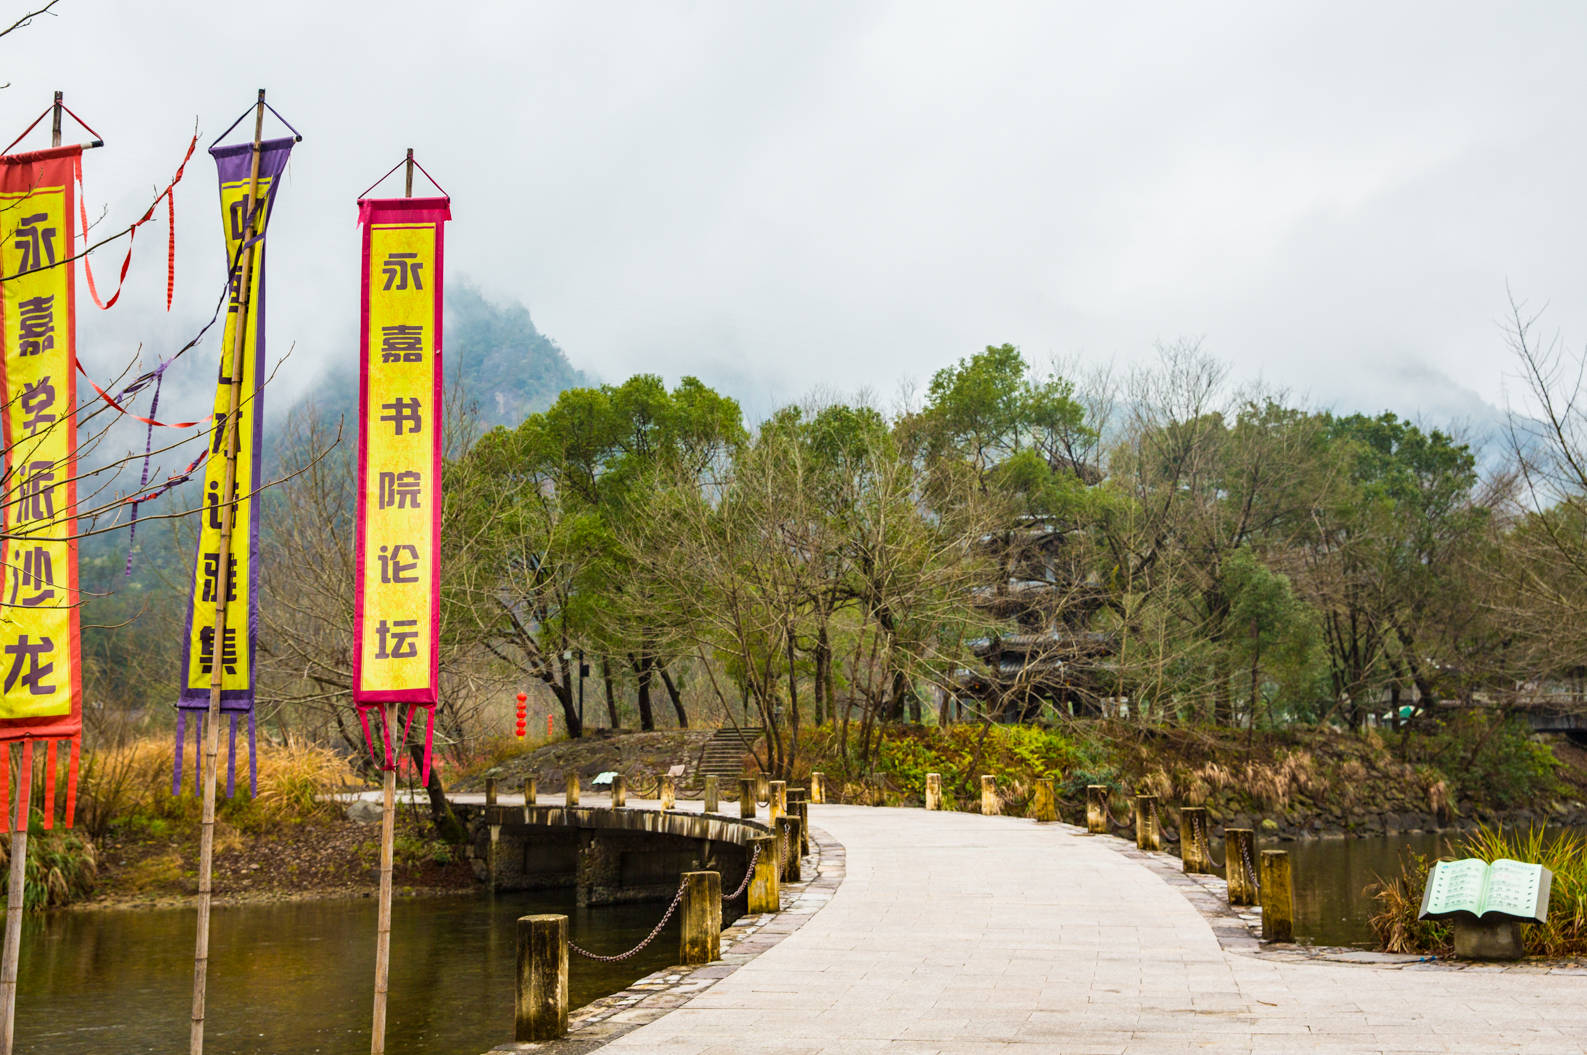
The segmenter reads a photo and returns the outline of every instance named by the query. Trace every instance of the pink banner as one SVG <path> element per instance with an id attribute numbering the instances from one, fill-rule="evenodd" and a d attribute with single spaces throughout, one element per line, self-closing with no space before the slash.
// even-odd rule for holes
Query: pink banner
<path id="1" fill-rule="evenodd" d="M 353 696 L 372 751 L 383 768 L 396 768 L 417 708 L 426 707 L 425 758 L 428 766 L 438 688 L 439 577 L 442 451 L 442 354 L 444 223 L 451 218 L 448 198 L 360 199 L 359 221 L 362 228 L 360 415 L 357 495 Z M 386 716 L 405 703 L 408 718 L 398 736 Z M 378 712 L 381 748 L 377 753 L 369 710 Z"/>

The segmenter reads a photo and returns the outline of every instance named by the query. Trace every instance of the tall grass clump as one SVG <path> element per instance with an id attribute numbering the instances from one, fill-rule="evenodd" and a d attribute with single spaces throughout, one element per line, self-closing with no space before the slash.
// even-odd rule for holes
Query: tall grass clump
<path id="1" fill-rule="evenodd" d="M 88 753 L 83 768 L 79 800 L 83 826 L 92 834 L 103 835 L 114 828 L 163 838 L 177 833 L 180 826 L 197 821 L 201 806 L 194 789 L 190 756 L 181 794 L 170 794 L 175 749 L 170 739 L 147 736 Z M 248 795 L 246 750 L 238 759 L 238 794 L 217 800 L 217 816 L 237 829 L 255 832 L 282 825 L 306 823 L 335 816 L 336 806 L 327 797 L 342 787 L 351 774 L 346 760 L 328 748 L 290 737 L 280 745 L 259 743 L 258 796 Z"/>
<path id="2" fill-rule="evenodd" d="M 1546 923 L 1522 925 L 1523 943 L 1527 955 L 1554 958 L 1587 955 L 1587 835 L 1569 831 L 1551 831 L 1534 827 L 1524 830 L 1484 827 L 1462 839 L 1457 856 L 1480 858 L 1489 862 L 1501 858 L 1543 865 L 1554 874 Z M 1382 878 L 1368 889 L 1379 906 L 1369 922 L 1386 952 L 1447 954 L 1452 948 L 1453 932 L 1451 923 L 1416 920 L 1427 875 L 1435 860 L 1422 855 L 1411 855 L 1398 875 Z"/>
<path id="3" fill-rule="evenodd" d="M 57 829 L 46 832 L 39 828 L 36 819 L 27 841 L 27 856 L 24 875 L 24 907 L 28 912 L 65 905 L 91 891 L 97 876 L 98 866 L 97 854 L 92 840 L 75 830 Z M 10 839 L 0 841 L 0 891 L 9 896 Z"/>

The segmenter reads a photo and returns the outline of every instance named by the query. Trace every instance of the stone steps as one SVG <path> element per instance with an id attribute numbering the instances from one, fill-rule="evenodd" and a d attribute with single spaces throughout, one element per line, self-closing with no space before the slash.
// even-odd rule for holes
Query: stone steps
<path id="1" fill-rule="evenodd" d="M 693 783 L 700 785 L 707 774 L 719 777 L 719 785 L 724 792 L 733 787 L 744 771 L 744 755 L 749 752 L 758 738 L 744 734 L 730 727 L 725 727 L 717 730 L 702 748 L 695 770 Z"/>

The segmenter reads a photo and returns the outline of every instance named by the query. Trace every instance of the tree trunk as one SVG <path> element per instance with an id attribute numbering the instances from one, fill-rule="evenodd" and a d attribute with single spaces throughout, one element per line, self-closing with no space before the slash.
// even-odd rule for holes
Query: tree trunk
<path id="1" fill-rule="evenodd" d="M 610 659 L 603 657 L 601 663 L 606 705 L 608 711 L 610 726 L 614 730 L 620 727 L 619 713 L 615 694 Z"/>
<path id="2" fill-rule="evenodd" d="M 655 665 L 675 711 L 679 729 L 689 729 L 689 719 L 679 689 L 671 675 L 666 664 L 657 662 Z"/>
<path id="3" fill-rule="evenodd" d="M 825 622 L 818 629 L 815 653 L 815 679 L 813 688 L 814 710 L 813 721 L 818 726 L 829 718 L 828 679 L 831 663 L 831 649 Z"/>
<path id="4" fill-rule="evenodd" d="M 575 695 L 567 680 L 560 683 L 551 678 L 544 678 L 545 682 L 549 685 L 563 710 L 566 729 L 570 738 L 581 738 L 583 731 L 582 721 L 578 713 Z"/>
<path id="5" fill-rule="evenodd" d="M 432 764 L 425 787 L 429 801 L 432 821 L 439 837 L 450 845 L 462 845 L 469 841 L 468 833 L 451 808 L 445 794 L 436 766 Z M 423 744 L 410 744 L 410 754 L 415 768 L 422 771 L 424 752 Z"/>
<path id="6" fill-rule="evenodd" d="M 648 664 L 642 662 L 632 654 L 629 655 L 630 664 L 635 673 L 637 682 L 636 699 L 640 720 L 641 731 L 653 731 L 655 727 L 651 698 L 651 687 L 652 673 Z"/>

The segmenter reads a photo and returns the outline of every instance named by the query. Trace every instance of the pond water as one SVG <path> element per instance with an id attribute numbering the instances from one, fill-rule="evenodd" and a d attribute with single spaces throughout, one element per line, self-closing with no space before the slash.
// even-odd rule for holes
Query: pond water
<path id="1" fill-rule="evenodd" d="M 1377 948 L 1377 943 L 1368 922 L 1377 905 L 1365 889 L 1382 877 L 1399 874 L 1411 854 L 1452 855 L 1463 833 L 1447 832 L 1269 842 L 1263 848 L 1287 850 L 1291 861 L 1295 903 L 1295 933 L 1300 940 L 1317 945 Z"/>
<path id="2" fill-rule="evenodd" d="M 307 1055 L 363 1055 L 369 1051 L 377 904 L 371 899 L 218 907 L 213 911 L 205 1051 L 219 1055 L 277 1052 Z M 131 909 L 56 913 L 28 919 L 23 941 L 16 1020 L 16 1052 L 56 1055 L 135 1055 L 186 1051 L 189 1028 L 195 917 L 192 909 Z M 613 953 L 633 947 L 655 924 L 666 906 L 657 904 L 577 909 L 569 892 L 397 900 L 394 904 L 387 1051 L 393 1055 L 475 1055 L 512 1038 L 515 960 L 514 931 L 517 917 L 539 911 L 567 914 L 572 940 L 598 953 Z M 677 960 L 678 926 L 676 918 L 643 953 L 618 965 L 599 964 L 573 955 L 570 965 L 570 1005 L 576 1008 Z"/>

